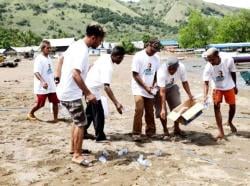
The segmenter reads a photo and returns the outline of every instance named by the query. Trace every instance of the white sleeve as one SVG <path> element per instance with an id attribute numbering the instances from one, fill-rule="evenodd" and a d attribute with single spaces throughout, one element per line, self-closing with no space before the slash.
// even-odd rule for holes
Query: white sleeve
<path id="1" fill-rule="evenodd" d="M 166 74 L 165 76 L 164 71 L 162 68 L 159 68 L 158 72 L 157 70 L 157 85 L 160 87 L 165 87 L 166 83 Z"/>
<path id="2" fill-rule="evenodd" d="M 42 69 L 42 64 L 40 58 L 41 57 L 37 57 L 34 61 L 34 71 L 32 72 L 36 73 L 39 72 L 41 75 Z"/>
<path id="3" fill-rule="evenodd" d="M 105 68 L 101 69 L 101 76 L 100 74 L 101 82 L 104 84 L 111 84 L 112 78 L 112 69 L 108 68 L 110 69 L 106 69 Z"/>
<path id="4" fill-rule="evenodd" d="M 134 72 L 138 72 L 139 74 L 140 66 L 140 62 L 138 58 L 138 55 L 135 55 L 132 62 L 131 71 Z"/>
<path id="5" fill-rule="evenodd" d="M 187 80 L 187 75 L 186 70 L 184 65 L 181 65 L 180 68 L 180 79 L 182 82 L 186 82 Z"/>
<path id="6" fill-rule="evenodd" d="M 87 56 L 82 54 L 80 54 L 73 57 L 72 65 L 73 69 L 76 69 L 80 71 L 81 72 L 82 72 L 86 71 L 87 65 L 84 63 L 88 63 L 87 58 Z"/>
<path id="7" fill-rule="evenodd" d="M 236 68 L 233 58 L 229 58 L 228 63 L 228 67 L 230 72 L 236 72 Z"/>
<path id="8" fill-rule="evenodd" d="M 206 65 L 204 70 L 203 73 L 203 81 L 209 81 L 211 78 L 211 74 L 209 69 L 210 69 L 208 65 Z"/>

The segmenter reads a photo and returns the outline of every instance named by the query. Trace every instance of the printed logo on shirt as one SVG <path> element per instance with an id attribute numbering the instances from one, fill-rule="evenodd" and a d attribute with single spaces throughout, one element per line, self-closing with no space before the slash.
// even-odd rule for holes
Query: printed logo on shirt
<path id="1" fill-rule="evenodd" d="M 147 75 L 153 75 L 152 68 L 152 64 L 150 63 L 148 63 L 147 67 L 144 71 L 144 74 Z"/>
<path id="2" fill-rule="evenodd" d="M 52 74 L 53 73 L 52 70 L 51 65 L 49 63 L 48 66 L 47 74 Z"/>
<path id="3" fill-rule="evenodd" d="M 166 84 L 166 88 L 171 88 L 173 86 L 174 82 L 174 78 L 171 78 L 170 82 Z"/>
<path id="4" fill-rule="evenodd" d="M 218 76 L 216 76 L 216 81 L 223 81 L 224 80 L 224 76 L 222 71 L 220 71 L 222 70 L 218 71 Z"/>

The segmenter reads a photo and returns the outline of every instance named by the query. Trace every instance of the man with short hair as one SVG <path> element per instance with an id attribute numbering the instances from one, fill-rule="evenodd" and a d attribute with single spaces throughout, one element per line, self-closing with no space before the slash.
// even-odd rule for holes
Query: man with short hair
<path id="1" fill-rule="evenodd" d="M 51 50 L 51 46 L 49 41 L 45 40 L 43 40 L 41 44 L 41 49 L 42 53 L 38 55 L 35 59 L 34 64 L 34 92 L 37 96 L 37 100 L 35 105 L 28 114 L 27 119 L 31 120 L 35 120 L 37 119 L 34 113 L 38 110 L 44 106 L 47 98 L 48 97 L 49 102 L 50 102 L 54 105 L 52 106 L 54 119 L 53 122 L 57 122 L 58 120 L 58 105 L 59 101 L 56 94 L 56 86 L 54 81 L 53 66 L 51 58 L 50 59 L 49 54 Z"/>
<path id="2" fill-rule="evenodd" d="M 164 132 L 164 136 L 169 139 L 169 132 L 167 128 L 167 122 L 166 115 L 167 117 L 166 101 L 167 101 L 170 111 L 171 111 L 176 107 L 181 104 L 181 99 L 180 94 L 179 87 L 176 83 L 179 79 L 182 83 L 182 85 L 189 98 L 189 99 L 193 99 L 187 78 L 185 66 L 184 66 L 176 57 L 172 56 L 167 59 L 167 62 L 162 64 L 157 73 L 157 84 L 160 88 L 160 90 L 156 97 L 156 99 L 160 99 L 160 103 L 156 101 L 156 117 L 160 117 Z M 183 135 L 183 133 L 179 127 L 179 123 L 178 122 L 174 122 L 174 135 Z"/>
<path id="3" fill-rule="evenodd" d="M 142 127 L 142 118 L 144 110 L 145 110 L 146 131 L 145 132 L 148 137 L 152 137 L 156 132 L 153 108 L 154 102 L 154 97 L 153 92 L 154 84 L 156 81 L 156 73 L 160 65 L 160 61 L 159 57 L 156 53 L 160 50 L 161 45 L 159 40 L 155 38 L 151 38 L 147 44 L 145 49 L 136 53 L 134 56 L 132 64 L 132 83 L 131 81 L 132 92 L 134 96 L 135 102 L 135 111 L 133 125 L 133 132 L 132 130 L 134 140 L 136 141 L 141 139 Z"/>
<path id="4" fill-rule="evenodd" d="M 91 90 L 96 97 L 97 103 L 90 103 L 92 102 L 87 103 L 86 113 L 87 119 L 87 125 L 85 128 L 85 135 L 88 135 L 87 130 L 93 120 L 95 131 L 96 141 L 101 141 L 106 140 L 106 136 L 104 132 L 104 122 L 105 122 L 103 106 L 101 100 L 101 91 L 103 88 L 115 106 L 118 112 L 122 114 L 123 107 L 118 101 L 114 95 L 112 90 L 110 86 L 112 78 L 113 69 L 113 65 L 115 64 L 119 65 L 122 61 L 124 57 L 125 51 L 123 47 L 119 46 L 115 46 L 110 54 L 105 54 L 100 57 L 94 64 L 90 69 L 87 75 L 86 82 L 87 87 Z"/>
<path id="5" fill-rule="evenodd" d="M 209 89 L 209 81 L 212 81 L 214 109 L 217 126 L 219 130 L 219 134 L 217 135 L 216 139 L 224 139 L 224 132 L 222 124 L 222 117 L 220 109 L 220 104 L 224 96 L 225 101 L 229 104 L 229 111 L 228 124 L 230 127 L 232 132 L 236 134 L 237 130 L 232 121 L 235 114 L 236 107 L 235 102 L 235 96 L 238 92 L 236 81 L 236 69 L 233 58 L 229 57 L 223 57 L 219 56 L 219 51 L 215 48 L 211 48 L 206 51 L 206 58 L 208 62 L 205 67 L 203 74 L 204 88 L 204 101 L 206 103 Z"/>
<path id="6" fill-rule="evenodd" d="M 96 48 L 100 45 L 103 40 L 105 33 L 103 29 L 100 25 L 88 25 L 86 29 L 86 33 L 84 38 L 77 41 L 70 45 L 68 49 L 64 52 L 63 61 L 61 72 L 61 78 L 57 88 L 57 93 L 60 100 L 62 104 L 66 107 L 70 114 L 73 120 L 73 124 L 71 134 L 71 151 L 73 151 L 73 156 L 72 161 L 81 165 L 89 166 L 89 162 L 82 157 L 82 145 L 83 141 L 84 127 L 87 123 L 86 121 L 86 117 L 82 101 L 82 96 L 84 95 L 87 101 L 95 103 L 96 99 L 95 95 L 88 89 L 85 83 L 85 79 L 89 68 L 88 53 L 88 47 Z"/>

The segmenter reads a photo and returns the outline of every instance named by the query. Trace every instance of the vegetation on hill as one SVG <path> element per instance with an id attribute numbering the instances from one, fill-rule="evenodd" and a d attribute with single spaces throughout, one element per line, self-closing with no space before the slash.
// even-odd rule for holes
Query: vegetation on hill
<path id="1" fill-rule="evenodd" d="M 180 29 L 179 34 L 179 42 L 182 47 L 198 48 L 203 47 L 210 43 L 238 42 L 245 42 L 250 41 L 250 10 L 243 10 L 239 12 L 232 15 L 227 15 L 222 18 L 214 17 L 207 17 L 203 15 L 198 11 L 193 11 L 189 17 L 187 25 Z"/>

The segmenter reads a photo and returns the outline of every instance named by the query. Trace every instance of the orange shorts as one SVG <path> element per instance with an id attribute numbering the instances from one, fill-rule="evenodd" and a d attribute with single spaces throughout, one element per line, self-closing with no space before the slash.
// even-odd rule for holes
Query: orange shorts
<path id="1" fill-rule="evenodd" d="M 224 98 L 226 102 L 227 103 L 231 105 L 235 104 L 236 100 L 235 102 L 235 92 L 233 87 L 232 89 L 228 90 L 218 90 L 214 89 L 213 92 L 213 100 L 215 104 L 223 102 L 222 101 L 224 95 Z"/>

